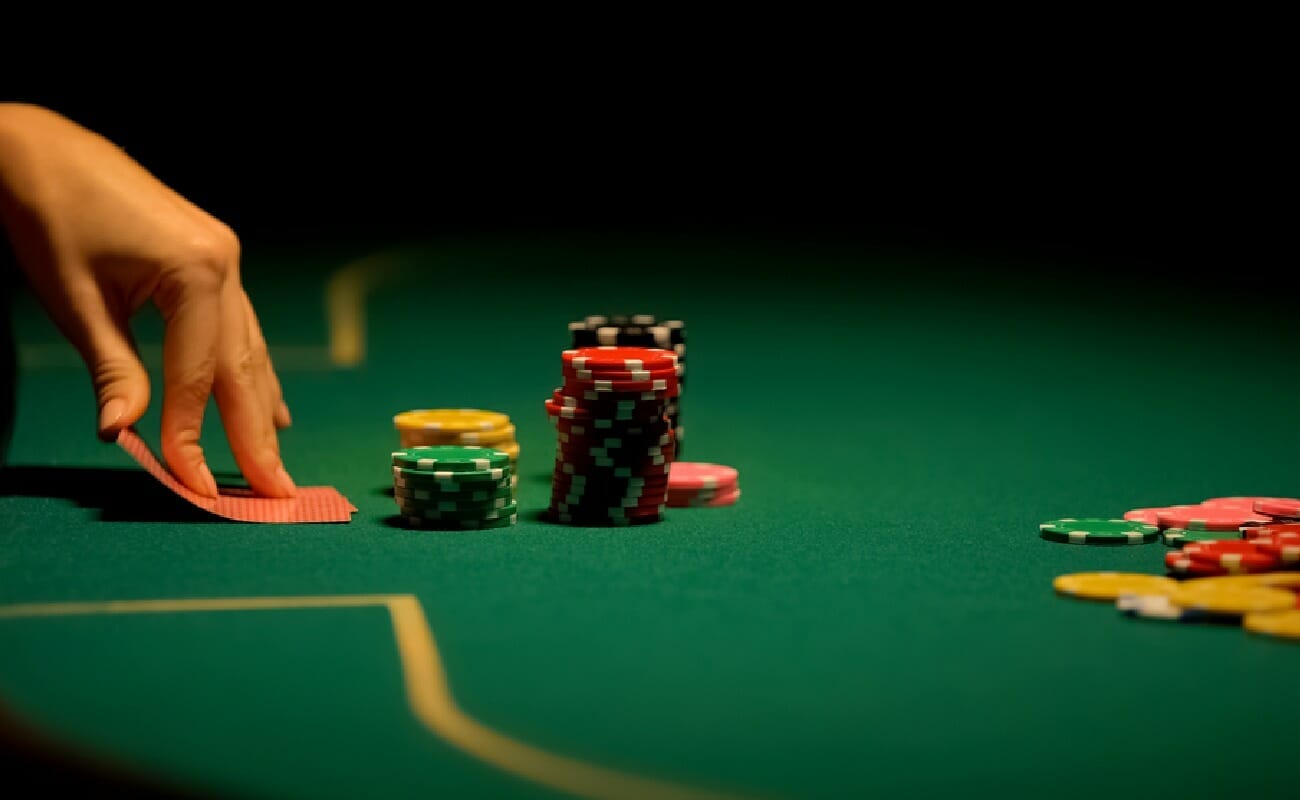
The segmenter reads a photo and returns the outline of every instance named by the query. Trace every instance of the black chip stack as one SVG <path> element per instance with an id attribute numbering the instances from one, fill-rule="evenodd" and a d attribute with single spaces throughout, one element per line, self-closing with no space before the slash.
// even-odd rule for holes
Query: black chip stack
<path id="1" fill-rule="evenodd" d="M 680 320 L 657 321 L 655 315 L 636 314 L 632 315 L 594 315 L 569 323 L 571 347 L 612 346 L 645 347 L 665 349 L 675 352 L 678 358 L 678 377 L 679 391 L 684 388 L 686 367 L 686 342 L 684 322 Z M 684 431 L 681 425 L 681 394 L 669 400 L 666 412 L 669 424 L 673 431 L 677 457 L 680 458 Z"/>

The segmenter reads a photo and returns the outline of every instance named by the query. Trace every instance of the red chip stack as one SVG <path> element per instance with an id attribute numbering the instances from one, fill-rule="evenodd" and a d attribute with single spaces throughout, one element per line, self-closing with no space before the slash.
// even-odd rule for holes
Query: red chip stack
<path id="1" fill-rule="evenodd" d="M 562 352 L 564 385 L 544 404 L 557 429 L 557 454 L 549 515 L 560 523 L 589 526 L 644 524 L 662 521 L 667 494 L 669 466 L 674 456 L 674 434 L 665 414 L 668 404 L 679 396 L 676 353 L 656 348 L 603 346 L 579 348 Z"/>

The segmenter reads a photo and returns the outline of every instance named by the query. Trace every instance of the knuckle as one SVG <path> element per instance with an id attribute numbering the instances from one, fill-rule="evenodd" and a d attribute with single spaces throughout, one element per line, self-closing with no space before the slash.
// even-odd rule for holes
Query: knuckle
<path id="1" fill-rule="evenodd" d="M 209 358 L 203 358 L 188 364 L 168 381 L 166 392 L 167 398 L 174 403 L 202 405 L 206 403 L 211 391 L 214 362 Z"/>

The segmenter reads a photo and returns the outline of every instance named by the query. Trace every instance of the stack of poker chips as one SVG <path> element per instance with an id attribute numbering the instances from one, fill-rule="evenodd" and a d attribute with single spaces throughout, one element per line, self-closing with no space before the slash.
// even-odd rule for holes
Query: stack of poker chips
<path id="1" fill-rule="evenodd" d="M 611 346 L 646 347 L 670 350 L 678 356 L 677 375 L 679 387 L 684 387 L 686 356 L 684 321 L 678 320 L 657 321 L 655 315 L 595 315 L 569 323 L 572 347 Z M 681 393 L 667 402 L 666 415 L 673 430 L 678 456 L 680 456 L 684 431 L 681 425 Z"/>
<path id="2" fill-rule="evenodd" d="M 739 473 L 735 468 L 711 463 L 675 461 L 671 464 L 667 497 L 667 505 L 671 507 L 717 507 L 733 505 L 739 498 L 741 493 L 738 484 Z"/>
<path id="3" fill-rule="evenodd" d="M 516 429 L 506 414 L 476 409 L 418 409 L 400 413 L 394 417 L 394 424 L 399 434 L 399 446 L 403 448 L 444 445 L 488 446 L 509 455 L 512 471 L 512 485 L 517 484 L 519 447 L 515 437 Z"/>
<path id="4" fill-rule="evenodd" d="M 510 526 L 517 523 L 517 508 L 511 482 L 512 471 L 509 457 L 504 451 L 478 446 L 437 445 L 406 448 L 392 453 L 392 471 L 394 483 L 394 497 L 401 514 L 411 526 L 447 530 L 485 529 Z"/>
<path id="5" fill-rule="evenodd" d="M 561 523 L 581 525 L 624 525 L 660 522 L 666 502 L 669 466 L 675 454 L 673 431 L 665 413 L 668 403 L 678 395 L 677 355 L 669 349 L 604 346 L 579 348 L 562 352 L 564 385 L 544 404 L 557 429 L 558 444 L 549 515 Z"/>

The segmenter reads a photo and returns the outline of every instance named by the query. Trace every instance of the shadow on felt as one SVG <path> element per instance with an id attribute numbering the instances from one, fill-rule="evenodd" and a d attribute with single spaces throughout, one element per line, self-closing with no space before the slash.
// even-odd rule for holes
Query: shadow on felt
<path id="1" fill-rule="evenodd" d="M 141 522 L 212 522 L 220 519 L 197 508 L 169 491 L 143 470 L 18 465 L 0 468 L 0 496 L 37 497 L 69 500 L 82 507 L 98 509 L 102 521 Z M 229 482 L 221 480 L 223 487 Z"/>

